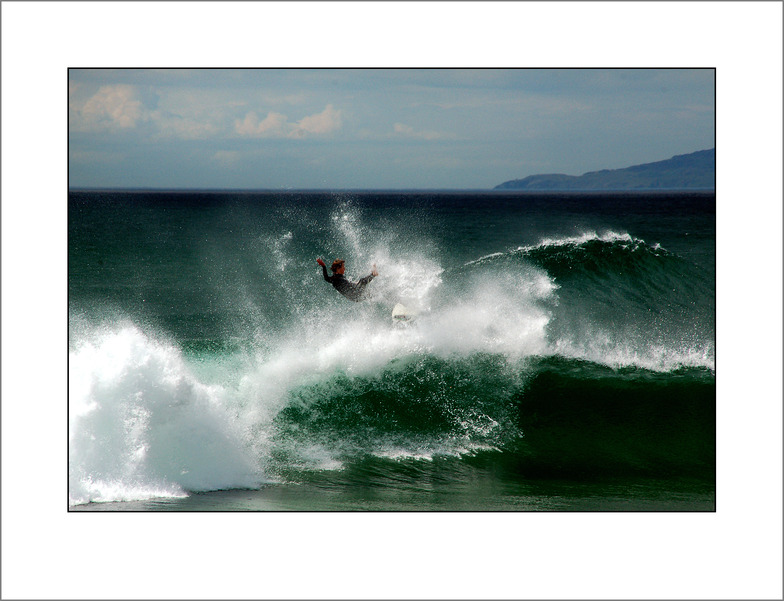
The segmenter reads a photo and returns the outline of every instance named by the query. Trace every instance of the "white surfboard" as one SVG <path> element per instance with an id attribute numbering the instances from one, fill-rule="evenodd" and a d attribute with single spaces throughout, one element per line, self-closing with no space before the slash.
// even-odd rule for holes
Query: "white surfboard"
<path id="1" fill-rule="evenodd" d="M 392 317 L 394 322 L 399 323 L 404 323 L 409 322 L 414 320 L 417 314 L 416 312 L 408 308 L 401 303 L 397 303 L 394 307 L 392 313 Z"/>

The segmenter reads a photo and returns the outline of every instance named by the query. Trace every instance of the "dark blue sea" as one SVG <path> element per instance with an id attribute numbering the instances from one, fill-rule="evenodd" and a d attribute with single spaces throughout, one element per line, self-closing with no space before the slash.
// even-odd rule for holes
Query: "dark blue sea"
<path id="1" fill-rule="evenodd" d="M 68 208 L 69 356 L 69 506 L 70 510 L 160 511 L 715 511 L 716 502 L 715 198 L 712 192 L 572 193 L 279 191 L 70 191 Z M 364 302 L 349 302 L 323 280 L 317 259 L 345 258 L 347 277 L 356 280 L 378 269 Z M 412 322 L 395 322 L 390 313 L 397 302 L 418 313 Z"/>

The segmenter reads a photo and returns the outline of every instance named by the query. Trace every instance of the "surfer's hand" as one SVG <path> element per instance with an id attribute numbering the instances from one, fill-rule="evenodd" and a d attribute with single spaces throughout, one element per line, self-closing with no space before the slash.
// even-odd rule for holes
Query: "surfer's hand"
<path id="1" fill-rule="evenodd" d="M 318 264 L 323 267 L 326 267 L 325 262 L 320 258 L 318 258 L 317 261 Z"/>
<path id="2" fill-rule="evenodd" d="M 373 264 L 373 269 L 372 267 L 371 275 L 376 276 L 378 276 L 378 272 L 375 264 Z"/>

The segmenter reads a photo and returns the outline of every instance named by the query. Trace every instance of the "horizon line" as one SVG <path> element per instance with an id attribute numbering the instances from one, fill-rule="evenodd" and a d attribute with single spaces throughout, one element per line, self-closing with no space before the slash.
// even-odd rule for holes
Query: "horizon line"
<path id="1" fill-rule="evenodd" d="M 617 188 L 599 189 L 593 188 L 571 189 L 521 189 L 473 188 L 328 188 L 244 188 L 174 187 L 102 186 L 68 186 L 68 192 L 119 191 L 144 192 L 236 192 L 259 193 L 321 193 L 344 192 L 427 192 L 431 193 L 438 192 L 454 193 L 461 192 L 475 193 L 480 192 L 489 192 L 505 194 L 514 193 L 566 193 L 570 192 L 581 193 L 594 192 L 598 193 L 615 192 L 666 192 L 715 191 L 715 186 L 707 187 L 649 188 Z"/>

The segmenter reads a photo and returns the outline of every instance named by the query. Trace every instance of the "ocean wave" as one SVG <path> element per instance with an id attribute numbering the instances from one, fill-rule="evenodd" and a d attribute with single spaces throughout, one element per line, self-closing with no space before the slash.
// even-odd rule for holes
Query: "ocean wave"
<path id="1" fill-rule="evenodd" d="M 715 343 L 713 339 L 713 278 L 701 268 L 656 243 L 650 244 L 625 232 L 607 231 L 588 231 L 576 236 L 542 238 L 538 243 L 487 255 L 468 263 L 464 267 L 479 277 L 491 280 L 500 274 L 528 269 L 527 279 L 532 280 L 532 273 L 542 273 L 551 290 L 545 340 L 540 353 L 594 362 L 612 367 L 635 367 L 664 372 L 674 371 L 682 367 L 715 368 Z"/>
<path id="2" fill-rule="evenodd" d="M 554 266 L 568 263 L 570 267 L 586 267 L 590 268 L 602 260 L 609 261 L 628 256 L 627 253 L 642 253 L 633 258 L 641 261 L 643 254 L 655 257 L 670 257 L 674 255 L 658 243 L 650 244 L 625 232 L 621 233 L 610 231 L 599 233 L 595 231 L 588 231 L 576 236 L 554 237 L 545 237 L 535 244 L 522 246 L 503 252 L 495 252 L 466 263 L 465 266 L 480 265 L 523 257 L 529 258 L 546 266 Z"/>
<path id="3" fill-rule="evenodd" d="M 537 378 L 544 359 L 555 358 L 565 361 L 565 372 L 585 372 L 585 365 L 666 375 L 685 369 L 714 369 L 713 344 L 656 341 L 649 336 L 628 336 L 628 332 L 598 327 L 555 329 L 564 290 L 542 267 L 526 266 L 462 274 L 456 280 L 428 260 L 412 257 L 413 264 L 390 270 L 388 290 L 397 290 L 396 280 L 414 272 L 425 284 L 424 308 L 414 323 L 402 328 L 391 320 L 386 294 L 342 311 L 336 323 L 334 305 L 316 306 L 276 330 L 264 331 L 243 343 L 194 346 L 113 315 L 112 320 L 90 325 L 81 314 L 71 319 L 69 347 L 69 498 L 71 504 L 183 496 L 195 491 L 258 487 L 268 481 L 298 481 L 315 472 L 342 472 L 366 456 L 393 461 L 434 461 L 439 458 L 466 459 L 488 453 L 518 453 L 518 440 L 530 435 L 530 425 L 520 423 L 516 410 L 525 399 L 525 383 Z"/>
<path id="4" fill-rule="evenodd" d="M 273 481 L 301 481 L 316 472 L 343 472 L 368 457 L 391 461 L 469 460 L 490 452 L 518 457 L 518 465 L 528 465 L 537 426 L 528 417 L 533 406 L 541 417 L 548 397 L 569 386 L 579 398 L 584 386 L 595 404 L 605 395 L 626 395 L 630 381 L 641 383 L 628 401 L 635 404 L 646 382 L 658 382 L 656 390 L 667 396 L 673 391 L 686 404 L 692 389 L 704 397 L 712 382 L 711 361 L 697 349 L 673 352 L 654 348 L 648 358 L 629 350 L 612 352 L 561 341 L 552 347 L 537 343 L 530 353 L 512 355 L 478 343 L 458 351 L 454 341 L 423 338 L 438 330 L 420 327 L 353 334 L 330 342 L 325 338 L 291 340 L 287 346 L 242 362 L 219 356 L 207 367 L 203 356 L 188 356 L 174 343 L 129 323 L 83 331 L 71 344 L 69 382 L 69 504 L 186 496 L 192 492 L 239 488 L 256 488 Z M 549 463 L 546 448 L 535 448 L 536 464 Z M 648 412 L 657 395 L 644 391 Z M 580 430 L 579 415 L 568 428 Z M 682 389 L 684 378 L 698 387 Z M 221 377 L 215 371 L 230 365 Z M 643 429 L 642 419 L 634 428 Z"/>
<path id="5" fill-rule="evenodd" d="M 553 238 L 548 237 L 544 238 L 536 245 L 528 246 L 522 246 L 518 250 L 528 251 L 540 248 L 568 246 L 581 246 L 591 242 L 598 241 L 610 244 L 619 243 L 632 249 L 645 244 L 643 240 L 636 239 L 627 232 L 620 233 L 608 230 L 600 234 L 595 231 L 591 230 L 576 236 L 559 237 Z"/>

